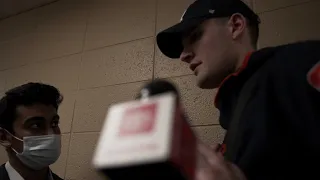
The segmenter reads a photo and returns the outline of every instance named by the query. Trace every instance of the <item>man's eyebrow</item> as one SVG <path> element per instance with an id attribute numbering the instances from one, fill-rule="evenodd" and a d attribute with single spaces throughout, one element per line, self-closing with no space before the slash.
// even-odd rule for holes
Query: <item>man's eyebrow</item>
<path id="1" fill-rule="evenodd" d="M 191 28 L 185 31 L 184 32 L 182 35 L 182 43 L 185 44 L 186 42 L 186 40 L 187 42 L 189 38 L 197 29 L 197 27 L 192 27 L 194 28 Z"/>
<path id="2" fill-rule="evenodd" d="M 33 121 L 45 121 L 46 119 L 44 117 L 40 116 L 33 116 L 35 117 L 31 117 L 24 120 L 24 124 L 29 123 Z M 60 116 L 57 114 L 53 116 L 52 120 L 60 120 Z"/>
<path id="3" fill-rule="evenodd" d="M 31 117 L 24 120 L 24 124 L 31 123 L 29 122 L 36 121 L 45 121 L 45 118 L 40 116 L 33 116 L 35 117 Z"/>
<path id="4" fill-rule="evenodd" d="M 192 27 L 185 31 L 184 32 L 182 35 L 183 38 L 185 38 L 189 36 L 193 33 L 199 29 L 199 26 L 195 26 L 193 27 Z"/>

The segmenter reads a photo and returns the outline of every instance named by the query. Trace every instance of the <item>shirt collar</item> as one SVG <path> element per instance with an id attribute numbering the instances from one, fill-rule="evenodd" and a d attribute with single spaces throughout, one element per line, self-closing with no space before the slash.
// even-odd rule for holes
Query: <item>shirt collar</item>
<path id="1" fill-rule="evenodd" d="M 9 161 L 5 164 L 5 167 L 8 174 L 10 180 L 24 180 L 24 179 L 11 165 Z M 48 175 L 48 180 L 54 180 L 50 169 Z"/>

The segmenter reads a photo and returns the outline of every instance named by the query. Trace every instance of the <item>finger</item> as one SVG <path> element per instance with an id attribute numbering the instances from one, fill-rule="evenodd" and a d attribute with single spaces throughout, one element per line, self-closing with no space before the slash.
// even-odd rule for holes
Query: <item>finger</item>
<path id="1" fill-rule="evenodd" d="M 215 145 L 210 145 L 210 147 L 216 154 L 217 152 L 217 156 L 220 158 L 223 158 L 223 154 L 221 150 L 222 146 L 221 144 L 213 144 Z"/>
<path id="2" fill-rule="evenodd" d="M 213 149 L 209 147 L 203 143 L 199 143 L 198 145 L 198 149 L 202 155 L 203 154 L 205 156 L 213 156 L 215 155 L 213 150 L 211 150 Z M 214 146 L 214 145 L 211 147 L 216 148 L 218 148 Z"/>
<path id="3" fill-rule="evenodd" d="M 208 168 L 203 168 L 201 169 L 200 169 L 196 172 L 195 176 L 196 178 L 194 179 L 199 180 L 214 180 L 214 176 L 212 171 Z"/>
<path id="4" fill-rule="evenodd" d="M 213 151 L 218 152 L 219 152 L 221 148 L 221 144 L 215 143 L 217 144 L 211 145 L 210 146 L 210 147 Z"/>
<path id="5" fill-rule="evenodd" d="M 205 159 L 210 165 L 216 165 L 220 164 L 223 158 L 222 159 L 221 153 L 218 153 L 207 146 L 203 144 L 199 144 L 198 146 L 198 150 L 201 155 L 202 153 L 202 157 L 203 155 Z"/>
<path id="6" fill-rule="evenodd" d="M 226 173 L 228 172 L 224 172 L 224 170 L 219 168 L 205 167 L 207 168 L 198 169 L 195 176 L 196 178 L 194 179 L 199 180 L 234 180 L 234 178 L 229 178 L 229 174 Z M 243 180 L 242 178 L 241 180 Z"/>
<path id="7" fill-rule="evenodd" d="M 204 157 L 202 153 L 198 152 L 200 151 L 198 149 L 197 158 L 197 169 L 201 169 L 210 167 L 210 165 L 206 158 L 207 157 Z"/>
<path id="8" fill-rule="evenodd" d="M 242 171 L 241 171 L 239 167 L 234 164 L 230 163 L 227 163 L 228 167 L 230 170 L 231 171 L 232 171 L 235 177 L 235 179 L 242 180 L 246 180 L 246 178 Z"/>

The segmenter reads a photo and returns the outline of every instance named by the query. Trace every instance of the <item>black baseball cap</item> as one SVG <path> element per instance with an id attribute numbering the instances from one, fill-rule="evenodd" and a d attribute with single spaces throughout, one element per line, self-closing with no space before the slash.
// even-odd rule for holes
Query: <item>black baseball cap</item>
<path id="1" fill-rule="evenodd" d="M 240 0 L 197 0 L 189 6 L 183 15 L 179 23 L 157 34 L 157 43 L 160 50 L 163 54 L 170 58 L 179 58 L 182 51 L 183 51 L 182 38 L 184 33 L 194 27 L 198 26 L 204 21 L 211 18 L 228 17 L 235 13 L 239 13 L 246 17 L 251 24 L 259 24 L 260 22 L 258 15 L 253 12 L 245 3 Z"/>

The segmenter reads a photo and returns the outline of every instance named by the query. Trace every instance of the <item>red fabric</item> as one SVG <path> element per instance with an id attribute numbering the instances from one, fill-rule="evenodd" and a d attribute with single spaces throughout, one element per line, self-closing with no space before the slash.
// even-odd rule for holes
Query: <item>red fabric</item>
<path id="1" fill-rule="evenodd" d="M 250 52 L 246 55 L 241 67 L 235 72 L 229 75 L 225 78 L 223 80 L 220 84 L 218 88 L 217 94 L 216 94 L 214 102 L 214 103 L 217 108 L 217 99 L 220 89 L 220 88 L 229 78 L 233 76 L 237 76 L 247 67 L 249 59 L 250 59 L 252 52 Z"/>
<path id="2" fill-rule="evenodd" d="M 311 86 L 312 86 L 316 89 L 320 91 L 320 62 L 318 63 L 309 71 L 308 76 L 308 80 Z"/>

